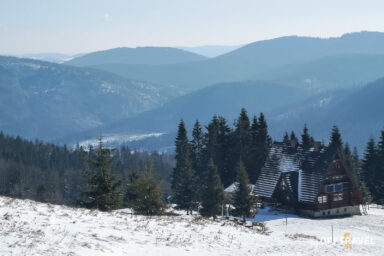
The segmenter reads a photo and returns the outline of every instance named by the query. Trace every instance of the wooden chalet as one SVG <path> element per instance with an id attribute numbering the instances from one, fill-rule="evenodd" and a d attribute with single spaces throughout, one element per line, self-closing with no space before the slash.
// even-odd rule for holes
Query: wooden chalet
<path id="1" fill-rule="evenodd" d="M 268 157 L 257 181 L 254 187 L 253 193 L 259 197 L 265 202 L 274 202 L 295 210 L 301 214 L 313 217 L 328 217 L 361 214 L 360 210 L 360 206 L 363 202 L 361 194 L 358 188 L 356 180 L 347 166 L 343 158 L 343 154 L 338 150 L 325 147 L 316 141 L 314 148 L 306 149 L 294 141 L 289 144 L 280 142 L 274 142 L 270 150 Z"/>

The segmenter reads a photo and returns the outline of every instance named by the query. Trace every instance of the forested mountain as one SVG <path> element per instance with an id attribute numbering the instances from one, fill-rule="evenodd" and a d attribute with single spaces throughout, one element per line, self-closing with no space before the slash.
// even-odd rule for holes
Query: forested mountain
<path id="1" fill-rule="evenodd" d="M 120 48 L 117 48 L 101 51 L 89 53 L 66 62 L 67 64 L 77 66 L 87 66 L 109 64 L 129 64 L 150 65 L 167 64 L 187 62 L 200 61 L 206 59 L 206 57 L 180 49 L 168 47 L 143 47 L 131 48 L 124 47 Z"/>
<path id="2" fill-rule="evenodd" d="M 51 140 L 119 120 L 161 105 L 169 99 L 178 95 L 178 89 L 125 79 L 113 74 L 87 68 L 80 68 L 27 59 L 21 59 L 10 57 L 0 57 L 0 130 L 12 134 L 34 139 L 35 138 Z"/>
<path id="3" fill-rule="evenodd" d="M 190 90 L 194 90 L 217 83 L 224 82 L 242 81 L 252 79 L 262 79 L 265 72 L 271 72 L 270 76 L 279 76 L 278 68 L 274 74 L 273 69 L 284 65 L 310 61 L 324 57 L 333 55 L 354 54 L 384 54 L 384 33 L 368 32 L 363 32 L 343 35 L 342 37 L 325 39 L 291 36 L 256 42 L 247 45 L 226 54 L 213 58 L 207 60 L 185 63 L 161 65 L 143 65 L 112 63 L 108 64 L 90 63 L 88 65 L 98 69 L 101 69 L 134 79 L 153 82 L 156 83 L 176 85 Z M 345 76 L 341 76 L 334 81 L 330 76 L 328 83 L 339 85 L 340 80 L 349 79 L 352 83 L 369 82 L 369 80 L 362 80 L 359 77 L 355 82 L 354 77 L 348 78 L 349 73 L 353 72 L 353 65 L 351 69 L 347 69 Z M 349 66 L 347 58 L 339 64 Z M 369 70 L 369 67 L 362 66 L 362 68 Z M 368 78 L 376 79 L 381 76 L 373 77 Z"/>
<path id="4" fill-rule="evenodd" d="M 369 81 L 373 81 L 380 77 L 384 76 L 384 54 L 341 54 L 339 55 L 334 55 L 308 61 L 293 63 L 275 68 L 273 68 L 265 72 L 254 77 L 254 79 L 261 79 L 304 88 L 312 88 L 316 90 L 328 90 L 336 88 L 345 88 L 365 85 Z"/>
<path id="5" fill-rule="evenodd" d="M 319 101 L 309 101 L 300 103 L 288 109 L 277 111 L 283 113 L 272 118 L 270 123 L 271 131 L 281 133 L 285 130 L 293 129 L 298 132 L 302 129 L 301 125 L 305 122 L 315 137 L 328 139 L 327 132 L 333 124 L 337 124 L 343 134 L 343 138 L 352 145 L 357 146 L 361 153 L 364 148 L 366 143 L 371 135 L 377 135 L 384 126 L 384 116 L 383 112 L 384 106 L 384 77 L 362 88 L 352 91 L 344 91 L 332 93 Z"/>
<path id="6" fill-rule="evenodd" d="M 238 49 L 218 57 L 218 59 L 239 63 L 239 62 L 256 67 L 273 67 L 300 61 L 304 61 L 326 56 L 350 53 L 357 53 L 384 54 L 384 48 L 383 44 L 384 40 L 384 33 L 376 32 L 361 32 L 357 33 L 345 34 L 340 37 L 330 38 L 326 39 L 295 36 L 289 36 L 268 40 L 254 42 Z"/>
<path id="7" fill-rule="evenodd" d="M 76 67 L 32 60 L 7 57 L 0 57 L 0 129 L 8 133 L 62 143 L 81 141 L 85 143 L 96 137 L 101 133 L 114 136 L 116 140 L 127 137 L 145 140 L 129 143 L 136 148 L 156 148 L 171 147 L 177 122 L 183 117 L 188 127 L 198 118 L 204 125 L 213 114 L 224 115 L 231 121 L 243 106 L 253 115 L 263 111 L 270 121 L 271 135 L 275 138 L 287 130 L 300 130 L 303 123 L 307 123 L 317 137 L 327 139 L 327 132 L 334 122 L 342 129 L 361 132 L 366 128 L 369 133 L 376 133 L 382 119 L 378 109 L 371 105 L 376 103 L 364 93 L 373 86 L 363 87 L 368 82 L 384 76 L 384 33 L 363 32 L 344 35 L 339 38 L 324 39 L 299 37 L 286 37 L 252 43 L 226 54 L 210 59 L 180 50 L 171 48 L 147 47 L 131 49 L 119 48 L 90 54 L 76 59 L 82 65 L 90 65 L 136 79 L 155 82 L 139 82 L 97 69 L 86 67 Z M 349 141 L 362 147 L 366 140 L 344 131 Z M 366 123 L 357 122 L 355 114 L 367 109 Z M 372 99 L 384 94 L 376 89 Z M 353 102 L 363 102 L 361 108 Z M 196 90 L 189 94 L 184 94 L 189 90 Z M 357 108 L 353 112 L 349 107 Z M 190 62 L 174 63 L 180 61 L 186 61 Z M 148 138 L 152 134 L 154 138 Z"/>
<path id="8" fill-rule="evenodd" d="M 150 133 L 154 132 L 165 133 L 164 135 L 154 138 L 149 138 L 128 144 L 135 148 L 168 148 L 172 146 L 175 133 L 175 127 L 180 119 L 184 119 L 187 127 L 192 127 L 193 122 L 198 118 L 204 126 L 214 114 L 225 116 L 231 125 L 242 106 L 248 109 L 250 115 L 265 112 L 268 121 L 271 135 L 275 140 L 280 140 L 285 131 L 294 130 L 297 134 L 301 132 L 305 122 L 313 135 L 317 138 L 323 138 L 327 143 L 329 136 L 329 132 L 333 125 L 337 124 L 341 130 L 346 141 L 357 147 L 362 151 L 370 135 L 377 134 L 384 126 L 383 102 L 384 90 L 384 79 L 380 79 L 361 88 L 344 90 L 330 91 L 314 94 L 306 90 L 264 82 L 254 82 L 232 83 L 215 85 L 175 99 L 161 107 L 105 127 L 102 129 L 113 134 L 136 132 Z M 87 133 L 88 135 L 97 136 L 97 130 Z"/>
<path id="9" fill-rule="evenodd" d="M 58 204 L 77 205 L 81 192 L 86 188 L 85 171 L 93 170 L 89 161 L 95 159 L 96 155 L 96 149 L 91 149 L 86 151 L 80 147 L 71 150 L 66 147 L 62 147 L 51 144 L 47 144 L 37 140 L 33 142 L 17 137 L 6 136 L 0 131 L 0 195 L 21 198 L 25 198 Z M 128 180 L 133 177 L 148 171 L 151 167 L 155 180 L 161 182 L 161 188 L 165 191 L 169 191 L 169 181 L 174 162 L 173 155 L 161 155 L 155 152 L 150 153 L 140 152 L 132 152 L 128 147 L 122 147 L 112 153 L 113 159 L 111 168 L 113 174 L 123 181 L 120 188 L 121 191 L 126 191 Z"/>
<path id="10" fill-rule="evenodd" d="M 110 134 L 149 133 L 157 132 L 166 134 L 155 139 L 146 139 L 131 144 L 134 148 L 143 146 L 146 147 L 146 141 L 150 141 L 148 145 L 155 148 L 168 147 L 173 145 L 175 128 L 180 119 L 184 119 L 187 127 L 192 127 L 193 123 L 198 119 L 205 125 L 213 115 L 221 115 L 226 117 L 231 125 L 233 119 L 237 117 L 239 111 L 243 106 L 248 110 L 250 114 L 258 114 L 263 111 L 268 116 L 277 109 L 283 108 L 312 97 L 311 93 L 305 90 L 298 89 L 277 84 L 260 81 L 249 81 L 247 82 L 239 82 L 214 85 L 172 100 L 170 102 L 159 108 L 146 112 L 116 123 L 102 127 L 102 130 Z M 78 139 L 90 136 L 97 137 L 97 129 L 95 129 L 79 135 Z"/>

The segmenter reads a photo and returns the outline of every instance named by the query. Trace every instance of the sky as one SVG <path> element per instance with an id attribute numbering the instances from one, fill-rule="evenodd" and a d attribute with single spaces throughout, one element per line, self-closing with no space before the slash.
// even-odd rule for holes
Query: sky
<path id="1" fill-rule="evenodd" d="M 288 35 L 297 35 L 319 37 L 336 37 L 348 32 L 367 31 L 384 31 L 384 1 L 379 0 L 245 0 L 53 0 L 0 0 L 0 54 L 18 54 L 54 52 L 72 54 L 119 47 L 159 46 L 238 45 Z"/>

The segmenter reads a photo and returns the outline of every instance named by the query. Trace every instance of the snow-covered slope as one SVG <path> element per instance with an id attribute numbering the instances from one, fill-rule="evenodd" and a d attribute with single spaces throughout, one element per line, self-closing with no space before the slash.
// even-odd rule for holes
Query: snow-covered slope
<path id="1" fill-rule="evenodd" d="M 16 200 L 0 196 L 0 255 L 145 255 L 221 255 L 365 255 L 382 255 L 384 248 L 384 209 L 371 209 L 368 216 L 356 216 L 348 218 L 325 220 L 315 220 L 300 218 L 293 215 L 288 215 L 288 225 L 285 224 L 285 215 L 266 210 L 262 210 L 258 216 L 259 220 L 264 220 L 271 234 L 264 235 L 252 230 L 229 221 L 213 221 L 190 216 L 148 217 L 131 215 L 129 211 L 123 210 L 109 213 L 38 203 L 28 200 Z M 344 249 L 345 241 L 341 240 L 344 234 L 349 232 L 352 238 L 352 248 Z M 331 237 L 331 228 L 333 224 L 335 243 L 324 243 L 325 238 Z M 364 243 L 361 239 L 368 239 Z"/>

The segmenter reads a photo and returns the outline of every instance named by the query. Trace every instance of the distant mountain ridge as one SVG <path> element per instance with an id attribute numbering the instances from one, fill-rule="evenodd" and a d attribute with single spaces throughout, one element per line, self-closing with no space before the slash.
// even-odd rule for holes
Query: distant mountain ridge
<path id="1" fill-rule="evenodd" d="M 327 56 L 307 61 L 292 63 L 267 70 L 267 71 L 256 76 L 252 79 L 260 79 L 305 88 L 312 88 L 318 90 L 326 90 L 338 88 L 337 89 L 360 86 L 364 86 L 368 82 L 372 81 L 384 76 L 384 54 L 375 54 L 351 53 L 349 54 L 342 54 Z"/>
<path id="2" fill-rule="evenodd" d="M 104 124 L 113 122 L 161 105 L 173 97 L 178 96 L 178 90 L 168 86 L 161 86 L 138 81 L 129 80 L 107 72 L 85 68 L 81 68 L 27 59 L 0 56 L 0 130 L 13 135 L 18 135 L 31 139 L 39 138 L 49 141 L 98 126 Z"/>
<path id="3" fill-rule="evenodd" d="M 227 53 L 237 49 L 245 45 L 243 44 L 241 45 L 211 45 L 193 46 L 175 47 L 177 48 L 192 52 L 201 55 L 211 58 L 219 56 Z"/>
<path id="4" fill-rule="evenodd" d="M 148 81 L 153 83 L 170 84 L 192 91 L 217 83 L 241 81 L 253 79 L 263 79 L 262 75 L 268 71 L 285 65 L 289 65 L 302 62 L 306 62 L 333 55 L 350 54 L 384 54 L 384 33 L 376 32 L 362 32 L 347 34 L 340 37 L 327 39 L 292 36 L 284 37 L 252 43 L 218 57 L 199 61 L 179 63 L 177 64 L 142 65 L 114 63 L 106 64 L 88 63 L 91 67 L 103 70 L 134 79 Z M 367 84 L 368 80 L 362 82 Z"/>
<path id="5" fill-rule="evenodd" d="M 45 61 L 56 63 L 63 63 L 72 59 L 75 58 L 79 57 L 83 55 L 82 53 L 74 54 L 51 53 L 33 53 L 31 54 L 17 54 L 13 56 L 21 58 L 27 58 L 36 60 Z"/>
<path id="6" fill-rule="evenodd" d="M 168 47 L 142 47 L 132 48 L 122 47 L 102 51 L 92 52 L 66 62 L 67 65 L 82 66 L 88 66 L 110 64 L 126 64 L 149 65 L 170 64 L 205 60 L 206 57 L 194 53 L 179 49 Z"/>

